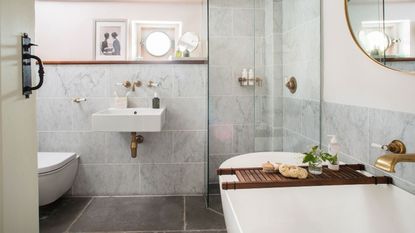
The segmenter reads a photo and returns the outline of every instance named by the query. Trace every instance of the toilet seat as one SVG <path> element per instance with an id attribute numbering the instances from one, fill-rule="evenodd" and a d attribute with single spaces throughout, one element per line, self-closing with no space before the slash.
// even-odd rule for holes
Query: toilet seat
<path id="1" fill-rule="evenodd" d="M 76 153 L 71 152 L 69 153 L 46 152 L 39 152 L 38 155 L 38 174 L 42 174 L 51 172 L 59 169 L 63 167 L 67 164 L 69 163 L 77 157 Z"/>

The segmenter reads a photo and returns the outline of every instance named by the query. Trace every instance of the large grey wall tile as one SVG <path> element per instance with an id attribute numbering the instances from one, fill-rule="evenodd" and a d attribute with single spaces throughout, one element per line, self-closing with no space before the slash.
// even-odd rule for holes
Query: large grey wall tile
<path id="1" fill-rule="evenodd" d="M 116 195 L 130 195 L 139 194 L 139 179 L 140 169 L 138 165 L 80 165 L 76 179 L 73 188 L 73 194 L 76 195 Z"/>
<path id="2" fill-rule="evenodd" d="M 302 104 L 302 100 L 298 99 L 290 98 L 284 98 L 283 101 L 284 101 L 283 106 L 284 107 L 283 112 L 283 124 L 285 128 L 289 129 L 298 133 L 301 133 L 301 124 Z"/>
<path id="3" fill-rule="evenodd" d="M 232 67 L 226 66 L 210 66 L 209 69 L 209 96 L 220 95 L 232 95 L 232 91 L 234 84 L 236 81 L 233 77 L 232 71 Z"/>
<path id="4" fill-rule="evenodd" d="M 233 10 L 228 8 L 211 8 L 209 12 L 210 16 L 209 27 L 209 36 L 213 37 L 214 36 L 231 36 L 233 33 Z"/>
<path id="5" fill-rule="evenodd" d="M 254 36 L 255 30 L 255 11 L 252 9 L 235 9 L 233 15 L 233 31 L 235 36 Z"/>
<path id="6" fill-rule="evenodd" d="M 175 162 L 172 155 L 173 143 L 172 132 L 161 132 L 159 133 L 144 133 L 140 134 L 144 137 L 144 142 L 138 145 L 138 158 L 141 163 L 168 163 Z"/>
<path id="7" fill-rule="evenodd" d="M 315 141 L 319 141 L 320 139 L 320 102 L 314 101 L 304 100 L 302 103 L 302 113 L 301 111 L 302 117 L 301 123 L 302 125 L 302 134 L 307 137 Z"/>
<path id="8" fill-rule="evenodd" d="M 207 131 L 175 131 L 172 136 L 173 140 L 173 161 L 178 162 L 203 162 L 207 159 L 205 157 L 206 155 L 207 149 L 206 145 L 207 141 L 206 137 Z"/>
<path id="9" fill-rule="evenodd" d="M 39 99 L 37 102 L 37 124 L 38 130 L 42 131 L 61 130 L 72 130 L 72 101 L 67 98 L 60 98 L 58 99 Z"/>
<path id="10" fill-rule="evenodd" d="M 212 154 L 227 154 L 232 153 L 233 137 L 233 126 L 231 125 L 210 125 L 209 128 L 209 153 Z"/>
<path id="11" fill-rule="evenodd" d="M 189 194 L 202 193 L 204 189 L 204 165 L 199 163 L 193 164 L 144 164 L 140 165 L 140 180 L 141 194 Z"/>
<path id="12" fill-rule="evenodd" d="M 206 127 L 206 104 L 207 100 L 203 97 L 204 98 L 169 98 L 161 99 L 161 106 L 165 106 L 167 108 L 165 130 L 204 130 Z"/>
<path id="13" fill-rule="evenodd" d="M 247 153 L 254 152 L 255 147 L 254 146 L 255 140 L 254 142 L 255 134 L 255 126 L 253 125 L 234 125 L 233 149 L 234 154 L 235 153 Z"/>
<path id="14" fill-rule="evenodd" d="M 210 39 L 210 48 L 209 52 L 210 60 L 210 65 L 214 65 L 221 66 L 229 65 L 229 62 L 232 61 L 232 64 L 241 66 L 250 67 L 254 64 L 254 48 L 255 42 L 253 37 L 215 37 Z"/>
<path id="15" fill-rule="evenodd" d="M 176 97 L 201 97 L 206 96 L 207 88 L 207 66 L 183 65 L 175 65 L 174 68 L 174 81 L 173 95 Z"/>
<path id="16" fill-rule="evenodd" d="M 370 139 L 369 143 L 387 144 L 396 139 L 402 140 L 406 144 L 408 153 L 411 153 L 415 151 L 415 143 L 413 139 L 415 134 L 415 114 L 395 112 L 383 110 L 370 109 Z M 415 183 L 415 163 L 399 163 L 396 167 L 396 176 L 408 182 Z M 377 158 L 386 152 L 384 152 L 376 148 L 370 148 L 370 164 L 374 164 Z"/>
<path id="17" fill-rule="evenodd" d="M 323 104 L 323 121 L 324 123 L 322 129 L 322 145 L 328 145 L 328 137 L 325 135 L 336 135 L 341 146 L 341 151 L 356 158 L 365 163 L 369 162 L 369 153 L 368 149 L 369 141 L 369 112 L 368 108 L 328 103 Z"/>
<path id="18" fill-rule="evenodd" d="M 72 112 L 73 126 L 73 130 L 91 130 L 92 124 L 92 114 L 103 110 L 108 108 L 109 106 L 109 100 L 106 98 L 88 98 L 86 102 L 76 103 L 72 104 Z"/>
<path id="19" fill-rule="evenodd" d="M 253 122 L 254 118 L 254 102 L 253 97 L 246 96 L 242 97 L 228 97 L 219 96 L 215 97 L 210 97 L 209 104 L 210 104 L 209 113 L 210 117 L 209 118 L 210 124 L 249 124 Z"/>

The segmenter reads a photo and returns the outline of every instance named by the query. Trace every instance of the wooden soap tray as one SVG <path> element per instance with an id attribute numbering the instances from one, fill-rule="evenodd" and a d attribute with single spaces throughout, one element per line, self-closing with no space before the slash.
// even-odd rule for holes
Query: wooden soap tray
<path id="1" fill-rule="evenodd" d="M 392 183 L 392 178 L 385 176 L 373 176 L 369 177 L 357 171 L 364 171 L 366 167 L 362 164 L 351 164 L 347 165 L 340 165 L 339 171 L 335 171 L 328 169 L 325 165 L 323 168 L 323 173 L 320 175 L 314 175 L 310 173 L 306 179 L 297 179 L 285 177 L 278 172 L 276 173 L 266 173 L 262 171 L 262 168 L 233 168 L 217 169 L 217 175 L 236 175 L 239 181 L 231 182 L 223 182 L 221 187 L 225 190 L 230 189 L 243 189 L 262 188 L 285 187 L 312 186 L 333 185 L 343 185 L 366 184 L 388 184 Z"/>

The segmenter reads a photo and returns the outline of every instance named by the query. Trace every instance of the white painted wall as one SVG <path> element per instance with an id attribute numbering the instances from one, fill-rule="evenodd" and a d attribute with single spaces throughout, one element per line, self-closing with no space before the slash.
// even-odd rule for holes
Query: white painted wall
<path id="1" fill-rule="evenodd" d="M 414 89 L 415 85 L 415 75 L 398 72 L 382 67 L 371 60 L 357 47 L 352 38 L 349 31 L 344 11 L 344 0 L 322 0 L 323 33 L 324 65 L 324 76 L 323 97 L 324 101 L 359 106 L 365 106 L 375 108 L 406 112 L 415 113 L 415 93 Z"/>
<path id="2" fill-rule="evenodd" d="M 179 21 L 183 22 L 182 32 L 192 31 L 203 35 L 205 28 L 202 17 L 204 15 L 203 11 L 202 2 L 192 1 L 176 2 L 88 2 L 40 1 L 36 1 L 36 43 L 40 45 L 38 49 L 38 54 L 45 60 L 92 60 L 94 57 L 94 19 L 121 19 L 151 21 Z"/>

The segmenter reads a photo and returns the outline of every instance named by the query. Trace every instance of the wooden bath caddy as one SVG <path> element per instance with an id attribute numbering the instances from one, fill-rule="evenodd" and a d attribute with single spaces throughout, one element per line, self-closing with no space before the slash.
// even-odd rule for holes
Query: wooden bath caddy
<path id="1" fill-rule="evenodd" d="M 296 179 L 284 177 L 279 173 L 266 173 L 262 171 L 262 168 L 233 168 L 217 169 L 217 175 L 236 175 L 239 181 L 231 182 L 223 182 L 221 187 L 225 190 L 230 189 L 244 189 L 261 188 L 284 187 L 312 186 L 333 185 L 373 184 L 388 184 L 392 183 L 392 178 L 385 176 L 373 176 L 369 177 L 357 171 L 359 170 L 364 171 L 366 167 L 362 164 L 352 164 L 348 165 L 340 165 L 340 171 L 335 171 L 328 169 L 325 165 L 323 168 L 323 173 L 320 175 L 314 175 L 310 173 L 306 179 Z"/>

